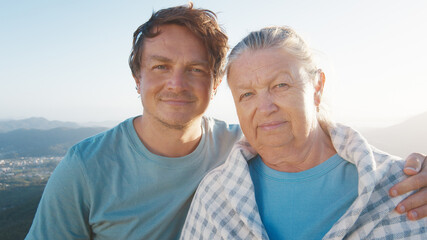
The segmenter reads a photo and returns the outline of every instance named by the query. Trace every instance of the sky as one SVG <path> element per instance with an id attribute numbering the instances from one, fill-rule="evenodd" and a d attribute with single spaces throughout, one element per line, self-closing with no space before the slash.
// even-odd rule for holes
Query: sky
<path id="1" fill-rule="evenodd" d="M 124 1 L 96 0 L 90 1 L 0 0 L 0 119 L 21 119 L 31 117 L 44 117 L 51 120 L 86 122 L 120 121 L 142 113 L 142 108 L 127 61 L 131 48 L 132 36 L 137 27 L 149 19 L 153 11 L 177 5 L 185 5 L 188 1 L 173 0 L 167 1 Z M 326 0 L 322 1 L 301 1 L 193 0 L 195 7 L 209 9 L 216 13 L 222 27 L 226 30 L 232 47 L 250 32 L 270 25 L 287 25 L 295 29 L 306 41 L 313 50 L 319 63 L 326 75 L 325 97 L 332 116 L 336 121 L 356 126 L 372 127 L 389 126 L 427 111 L 427 66 L 427 1 L 421 0 L 403 1 L 399 0 L 353 1 Z M 224 80 L 205 114 L 234 123 L 238 122 L 232 98 L 227 85 Z"/>

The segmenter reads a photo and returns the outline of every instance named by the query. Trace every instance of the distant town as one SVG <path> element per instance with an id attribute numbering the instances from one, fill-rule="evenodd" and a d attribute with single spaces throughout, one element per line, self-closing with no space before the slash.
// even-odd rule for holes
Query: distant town
<path id="1" fill-rule="evenodd" d="M 10 188 L 27 186 L 37 184 L 45 184 L 50 175 L 62 158 L 63 157 L 21 157 L 16 159 L 0 159 L 0 190 L 6 190 Z"/>

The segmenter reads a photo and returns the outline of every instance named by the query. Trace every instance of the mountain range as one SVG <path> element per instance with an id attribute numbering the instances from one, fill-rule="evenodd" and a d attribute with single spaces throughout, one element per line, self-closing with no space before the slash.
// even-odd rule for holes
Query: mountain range
<path id="1" fill-rule="evenodd" d="M 20 120 L 0 120 L 0 132 L 5 132 L 12 131 L 18 129 L 40 129 L 44 130 L 56 128 L 60 127 L 73 128 L 78 128 L 80 127 L 77 123 L 71 122 L 54 121 L 50 121 L 44 118 L 38 117 L 31 117 L 33 118 L 29 118 Z"/>
<path id="2" fill-rule="evenodd" d="M 384 128 L 377 128 L 375 129 L 371 128 L 359 129 L 362 134 L 368 141 L 372 145 L 379 149 L 391 154 L 402 157 L 405 157 L 413 152 L 419 152 L 427 154 L 427 111 L 425 113 L 418 115 L 398 124 Z"/>
<path id="3" fill-rule="evenodd" d="M 0 158 L 38 157 L 45 156 L 63 156 L 70 147 L 81 140 L 106 130 L 108 128 L 102 127 L 84 127 L 72 122 L 50 121 L 43 118 L 28 118 L 30 119 L 16 120 L 0 121 L 0 128 L 3 132 L 0 132 Z"/>
<path id="4" fill-rule="evenodd" d="M 28 118 L 30 119 L 16 120 L 0 121 L 0 158 L 32 157 L 45 156 L 60 156 L 64 155 L 69 147 L 81 140 L 108 129 L 104 127 L 85 127 L 73 122 L 50 121 L 43 118 Z M 367 140 L 372 145 L 379 149 L 394 155 L 404 157 L 413 152 L 427 153 L 427 112 L 424 113 L 393 126 L 382 128 L 364 128 L 358 129 Z"/>

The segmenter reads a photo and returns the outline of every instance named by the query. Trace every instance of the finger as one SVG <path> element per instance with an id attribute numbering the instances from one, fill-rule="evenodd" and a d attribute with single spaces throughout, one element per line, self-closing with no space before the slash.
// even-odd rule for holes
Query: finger
<path id="1" fill-rule="evenodd" d="M 423 218 L 427 216 L 427 206 L 423 206 L 415 209 L 408 212 L 407 216 L 409 220 L 418 220 Z"/>
<path id="2" fill-rule="evenodd" d="M 427 172 L 423 170 L 423 171 L 417 174 L 418 175 L 411 176 L 398 183 L 391 188 L 389 190 L 389 195 L 393 197 L 395 197 L 406 193 L 412 191 L 420 189 L 427 186 Z"/>
<path id="3" fill-rule="evenodd" d="M 426 159 L 425 161 L 426 156 L 422 154 L 418 153 L 411 153 L 406 159 L 404 170 L 405 174 L 409 175 L 413 175 L 418 173 L 421 169 L 422 166 L 425 165 Z"/>
<path id="4" fill-rule="evenodd" d="M 421 208 L 419 207 L 427 206 L 427 188 L 423 188 L 423 189 L 408 197 L 398 204 L 396 208 L 396 211 L 401 214 L 406 212 L 410 213 L 411 211 L 415 211 L 416 215 L 419 212 L 415 209 Z"/>

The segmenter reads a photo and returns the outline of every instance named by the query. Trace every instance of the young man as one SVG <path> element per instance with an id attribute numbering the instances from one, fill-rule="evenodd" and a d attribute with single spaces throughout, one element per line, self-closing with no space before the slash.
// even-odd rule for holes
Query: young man
<path id="1" fill-rule="evenodd" d="M 143 108 L 143 115 L 129 119 L 110 130 L 85 140 L 72 147 L 53 173 L 47 185 L 29 233 L 26 239 L 173 239 L 178 238 L 195 191 L 199 183 L 206 173 L 224 162 L 233 145 L 242 135 L 238 125 L 229 125 L 224 122 L 202 116 L 221 80 L 227 49 L 227 37 L 219 27 L 214 14 L 208 10 L 193 9 L 191 3 L 188 7 L 183 6 L 164 9 L 154 13 L 150 20 L 138 28 L 134 35 L 133 49 L 129 61 Z M 407 191 L 405 186 L 398 191 Z"/>
<path id="2" fill-rule="evenodd" d="M 235 142 L 242 134 L 238 125 L 229 125 L 224 122 L 209 118 L 202 117 L 221 79 L 227 50 L 227 37 L 219 27 L 214 14 L 207 10 L 194 9 L 190 6 L 164 9 L 154 13 L 150 20 L 137 29 L 134 35 L 134 46 L 129 61 L 143 108 L 143 115 L 129 119 L 110 130 L 85 140 L 71 148 L 52 175 L 47 185 L 27 239 L 171 239 L 178 238 L 194 193 L 200 181 L 207 172 L 223 163 Z"/>

